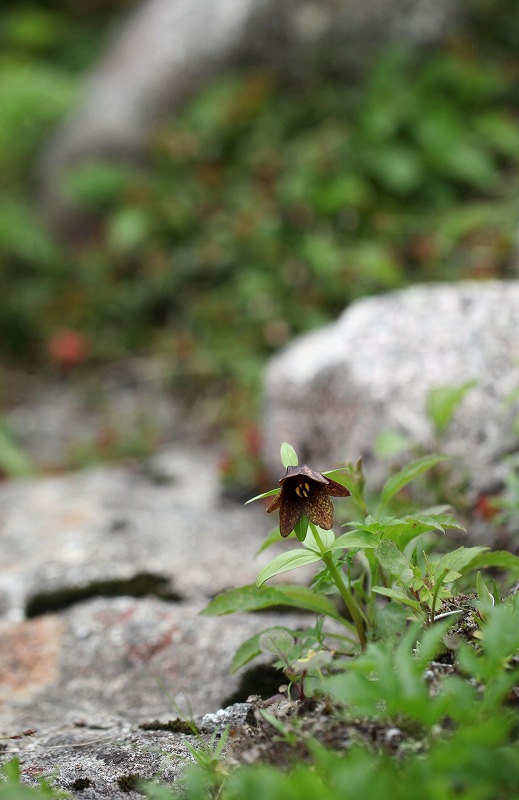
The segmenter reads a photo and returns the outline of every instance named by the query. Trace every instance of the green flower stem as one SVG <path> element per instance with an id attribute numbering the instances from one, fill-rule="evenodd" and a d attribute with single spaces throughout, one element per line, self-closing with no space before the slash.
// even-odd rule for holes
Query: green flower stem
<path id="1" fill-rule="evenodd" d="M 438 595 L 442 585 L 445 578 L 448 573 L 448 569 L 445 569 L 440 575 L 436 582 L 434 589 L 431 605 L 429 624 L 433 624 L 435 617 L 436 606 Z"/>
<path id="2" fill-rule="evenodd" d="M 321 557 L 349 612 L 354 623 L 362 650 L 365 650 L 367 643 L 365 628 L 361 612 L 352 594 L 346 585 L 340 570 L 339 570 L 334 562 L 332 553 L 326 551 L 316 527 L 311 521 L 309 524 L 316 542 L 320 548 Z"/>

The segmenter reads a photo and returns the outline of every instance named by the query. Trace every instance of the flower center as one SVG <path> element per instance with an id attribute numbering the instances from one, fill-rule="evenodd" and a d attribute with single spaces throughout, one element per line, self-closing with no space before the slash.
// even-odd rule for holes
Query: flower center
<path id="1" fill-rule="evenodd" d="M 305 482 L 297 485 L 295 489 L 296 494 L 300 497 L 304 498 L 308 498 L 309 497 L 310 487 L 309 483 Z"/>

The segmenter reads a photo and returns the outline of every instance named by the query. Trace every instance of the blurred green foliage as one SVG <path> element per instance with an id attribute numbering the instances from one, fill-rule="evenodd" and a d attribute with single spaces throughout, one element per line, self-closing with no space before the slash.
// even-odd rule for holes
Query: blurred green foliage
<path id="1" fill-rule="evenodd" d="M 88 10 L 80 1 L 8 3 L 0 27 L 0 161 L 6 176 L 0 195 L 0 358 L 48 362 L 48 340 L 59 327 L 80 331 L 89 343 L 89 359 L 93 364 L 137 352 L 160 352 L 171 360 L 175 377 L 183 387 L 219 386 L 233 399 L 231 418 L 244 397 L 247 409 L 265 356 L 299 333 L 334 318 L 354 298 L 420 281 L 499 277 L 513 274 L 519 182 L 519 98 L 516 91 L 519 61 L 510 32 L 515 11 L 509 0 L 480 0 L 471 7 L 472 25 L 464 37 L 438 48 L 416 52 L 400 47 L 385 52 L 364 80 L 353 85 L 320 75 L 307 82 L 286 84 L 265 71 L 220 76 L 156 131 L 148 144 L 147 169 L 100 162 L 86 163 L 67 176 L 66 190 L 92 222 L 85 235 L 69 245 L 56 241 L 40 219 L 33 204 L 35 155 L 54 124 L 72 107 L 81 84 L 81 71 L 100 48 L 99 24 L 129 3 L 101 0 Z"/>

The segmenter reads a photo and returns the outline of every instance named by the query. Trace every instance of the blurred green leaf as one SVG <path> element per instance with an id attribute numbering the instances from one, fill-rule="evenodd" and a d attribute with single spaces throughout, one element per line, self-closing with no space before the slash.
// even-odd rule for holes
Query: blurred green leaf
<path id="1" fill-rule="evenodd" d="M 406 436 L 394 431 L 385 429 L 377 433 L 374 443 L 374 449 L 375 455 L 379 458 L 389 458 L 399 454 L 411 447 L 412 441 Z"/>
<path id="2" fill-rule="evenodd" d="M 400 590 L 389 587 L 373 586 L 372 591 L 378 594 L 395 600 L 414 609 L 416 611 L 420 611 L 421 609 L 419 602 L 410 598 Z"/>
<path id="3" fill-rule="evenodd" d="M 515 554 L 508 551 L 499 551 L 495 550 L 491 551 L 486 550 L 477 554 L 470 564 L 470 569 L 487 568 L 492 568 L 505 569 L 511 571 L 513 575 L 519 574 L 519 557 Z"/>
<path id="4" fill-rule="evenodd" d="M 124 191 L 134 177 L 134 173 L 130 168 L 106 161 L 89 161 L 81 164 L 68 172 L 66 178 L 66 188 L 70 198 L 91 210 L 100 211 L 109 208 L 122 200 Z M 129 214 L 130 209 L 124 213 L 122 209 L 119 213 Z M 135 208 L 130 213 L 135 214 Z"/>
<path id="5" fill-rule="evenodd" d="M 29 63 L 21 65 L 4 60 L 0 62 L 0 164 L 5 178 L 10 177 L 29 167 L 29 161 L 34 155 L 55 123 L 71 108 L 76 95 L 76 82 L 72 77 L 45 64 L 37 64 Z"/>
<path id="6" fill-rule="evenodd" d="M 448 553 L 438 560 L 434 562 L 435 574 L 439 575 L 446 570 L 462 574 L 481 565 L 478 560 L 488 549 L 488 547 L 480 546 L 468 548 L 462 547 Z"/>
<path id="7" fill-rule="evenodd" d="M 110 219 L 108 227 L 107 236 L 108 243 L 110 247 L 119 252 L 124 253 L 133 251 L 144 243 L 149 235 L 152 225 L 149 215 L 145 209 L 137 208 L 122 208 L 113 214 Z"/>
<path id="8" fill-rule="evenodd" d="M 261 650 L 259 644 L 259 637 L 261 636 L 261 632 L 255 634 L 240 645 L 234 654 L 231 666 L 231 672 L 234 672 L 247 664 L 261 654 Z"/>
<path id="9" fill-rule="evenodd" d="M 487 605 L 494 605 L 496 600 L 488 588 L 480 572 L 478 570 L 476 578 L 476 589 L 479 600 L 483 603 Z"/>
<path id="10" fill-rule="evenodd" d="M 5 197 L 0 196 L 0 264 L 2 259 L 20 259 L 40 273 L 40 281 L 56 279 L 56 276 L 62 274 L 62 266 L 63 252 L 32 208 L 10 197 Z"/>
<path id="11" fill-rule="evenodd" d="M 298 457 L 296 452 L 294 448 L 287 442 L 283 442 L 281 446 L 280 452 L 281 462 L 285 468 L 298 466 Z"/>
<path id="12" fill-rule="evenodd" d="M 516 160 L 519 156 L 519 129 L 518 131 L 516 120 L 509 116 L 503 111 L 493 111 L 479 117 L 476 122 L 475 129 L 485 141 L 495 152 Z"/>
<path id="13" fill-rule="evenodd" d="M 35 468 L 30 459 L 16 441 L 5 424 L 0 423 L 0 469 L 7 475 L 11 477 L 28 477 L 35 474 Z"/>
<path id="14" fill-rule="evenodd" d="M 388 478 L 383 487 L 381 493 L 381 500 L 380 505 L 381 509 L 385 507 L 392 498 L 403 488 L 412 481 L 419 476 L 449 458 L 441 455 L 428 455 L 415 460 L 407 464 L 395 474 Z"/>
<path id="15" fill-rule="evenodd" d="M 436 430 L 437 434 L 443 433 L 449 425 L 455 412 L 471 389 L 477 385 L 477 380 L 469 380 L 461 385 L 453 387 L 446 386 L 434 388 L 428 393 L 426 401 L 426 411 Z"/>
<path id="16" fill-rule="evenodd" d="M 3 779 L 0 782 L 0 800 L 43 800 L 43 798 L 54 798 L 58 800 L 59 794 L 51 787 L 47 781 L 41 780 L 38 787 L 27 786 L 21 782 L 21 772 L 19 758 L 14 758 L 4 763 L 0 771 Z"/>
<path id="17" fill-rule="evenodd" d="M 373 176 L 389 191 L 398 195 L 405 196 L 415 191 L 423 180 L 424 176 L 424 169 L 418 154 L 413 149 L 399 145 L 391 145 L 376 151 L 370 152 L 368 160 L 367 167 Z"/>

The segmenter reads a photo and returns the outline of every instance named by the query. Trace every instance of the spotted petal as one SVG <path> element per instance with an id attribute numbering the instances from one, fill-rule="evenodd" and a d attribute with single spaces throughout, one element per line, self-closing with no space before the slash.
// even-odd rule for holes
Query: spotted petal
<path id="1" fill-rule="evenodd" d="M 326 487 L 326 493 L 331 496 L 336 496 L 341 497 L 350 496 L 351 492 L 347 488 L 341 484 L 329 478 L 327 478 L 328 485 Z"/>
<path id="2" fill-rule="evenodd" d="M 333 518 L 334 510 L 332 502 L 328 495 L 328 487 L 315 486 L 309 498 L 305 502 L 303 508 L 310 521 L 319 526 L 325 530 L 331 530 L 333 523 Z"/>
<path id="3" fill-rule="evenodd" d="M 283 498 L 283 501 L 280 506 L 280 512 L 279 525 L 281 536 L 285 539 L 295 527 L 304 510 L 303 504 L 299 499 L 297 500 L 290 498 Z"/>

